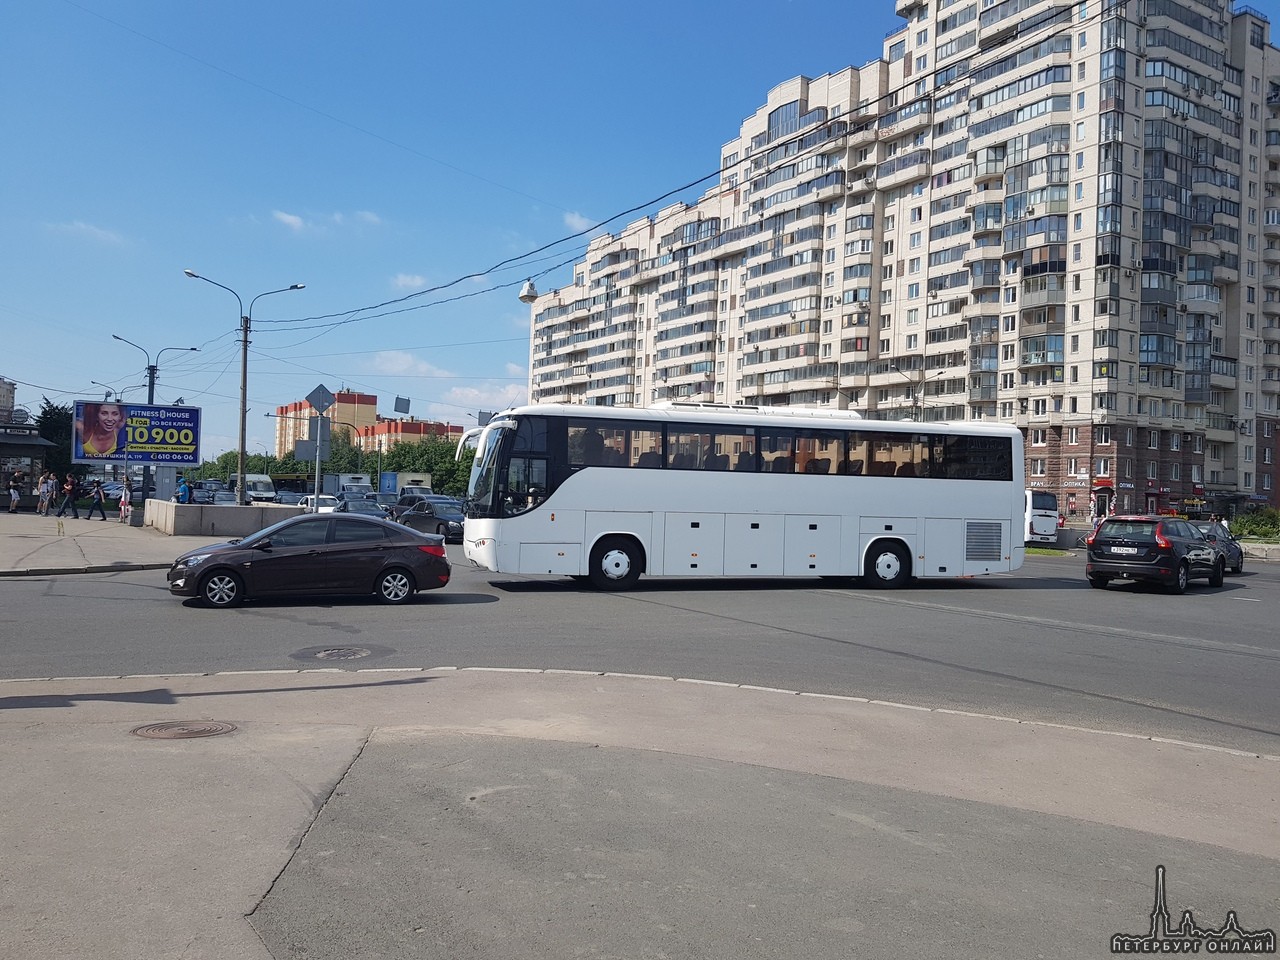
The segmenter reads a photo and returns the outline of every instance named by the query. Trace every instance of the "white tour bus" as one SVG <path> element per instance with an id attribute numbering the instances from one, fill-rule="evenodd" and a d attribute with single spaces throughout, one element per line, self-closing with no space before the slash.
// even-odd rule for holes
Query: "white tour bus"
<path id="1" fill-rule="evenodd" d="M 1024 536 L 1025 544 L 1057 544 L 1059 510 L 1057 496 L 1051 493 L 1028 489 L 1025 494 L 1025 513 Z"/>
<path id="2" fill-rule="evenodd" d="M 647 409 L 547 404 L 518 407 L 498 414 L 479 433 L 466 504 L 465 554 L 475 565 L 500 573 L 585 577 L 601 589 L 630 589 L 641 574 L 671 577 L 862 577 L 876 586 L 897 587 L 916 577 L 960 577 L 1016 570 L 1023 564 L 1023 441 L 1013 426 L 981 423 L 958 424 L 869 421 L 847 411 L 673 403 Z"/>

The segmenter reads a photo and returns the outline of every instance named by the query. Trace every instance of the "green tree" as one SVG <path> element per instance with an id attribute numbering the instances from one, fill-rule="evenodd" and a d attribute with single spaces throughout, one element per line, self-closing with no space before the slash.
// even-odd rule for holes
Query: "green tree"
<path id="1" fill-rule="evenodd" d="M 71 406 L 54 404 L 46 398 L 42 398 L 42 405 L 36 420 L 36 425 L 42 438 L 56 444 L 45 451 L 45 466 L 61 477 L 72 470 L 73 411 Z M 83 476 L 84 470 L 80 468 L 74 471 Z"/>

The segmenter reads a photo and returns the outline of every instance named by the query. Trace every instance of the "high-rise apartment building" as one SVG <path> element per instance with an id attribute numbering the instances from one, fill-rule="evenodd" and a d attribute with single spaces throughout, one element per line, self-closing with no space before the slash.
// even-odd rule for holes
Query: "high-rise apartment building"
<path id="1" fill-rule="evenodd" d="M 1276 457 L 1280 388 L 1280 58 L 1263 13 L 1213 0 L 1003 0 L 896 0 L 906 25 L 885 39 L 882 59 L 814 79 L 798 77 L 779 85 L 722 151 L 720 181 L 692 205 L 678 204 L 593 241 L 570 286 L 541 295 L 533 304 L 530 395 L 533 401 L 646 406 L 663 399 L 752 404 L 853 406 L 870 418 L 995 419 L 1017 423 L 1027 434 L 1028 486 L 1057 493 L 1064 511 L 1241 509 L 1278 500 Z"/>

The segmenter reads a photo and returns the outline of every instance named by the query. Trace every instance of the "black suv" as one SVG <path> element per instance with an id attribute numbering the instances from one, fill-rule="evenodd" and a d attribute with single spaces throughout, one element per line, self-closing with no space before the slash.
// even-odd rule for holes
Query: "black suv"
<path id="1" fill-rule="evenodd" d="M 1187 521 L 1169 516 L 1114 516 L 1104 519 L 1087 540 L 1086 574 L 1091 587 L 1104 588 L 1112 579 L 1157 582 L 1173 593 L 1183 594 L 1192 578 L 1207 578 L 1211 587 L 1223 586 L 1226 562 L 1223 552 Z"/>

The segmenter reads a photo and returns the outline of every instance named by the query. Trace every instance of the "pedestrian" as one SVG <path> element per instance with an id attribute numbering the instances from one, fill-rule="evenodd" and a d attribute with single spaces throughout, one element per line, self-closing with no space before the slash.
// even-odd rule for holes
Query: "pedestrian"
<path id="1" fill-rule="evenodd" d="M 73 473 L 67 473 L 61 485 L 61 490 L 63 497 L 61 504 L 55 516 L 61 519 L 69 506 L 74 518 L 79 519 L 77 500 L 79 489 L 78 481 Z"/>
<path id="2" fill-rule="evenodd" d="M 121 491 L 119 506 L 119 517 L 118 522 L 123 523 L 130 523 L 131 515 L 132 487 L 130 478 L 126 477 L 123 483 L 123 487 Z"/>
<path id="3" fill-rule="evenodd" d="M 24 475 L 22 471 L 14 471 L 10 476 L 9 481 L 10 505 L 8 513 L 15 514 L 19 512 L 18 508 L 24 481 Z"/>
<path id="4" fill-rule="evenodd" d="M 92 483 L 90 494 L 90 505 L 87 513 L 85 519 L 89 520 L 93 519 L 92 515 L 95 510 L 99 512 L 100 516 L 100 521 L 104 522 L 107 520 L 104 507 L 106 496 L 101 480 L 95 479 Z"/>
<path id="5" fill-rule="evenodd" d="M 178 481 L 177 490 L 175 496 L 176 501 L 180 504 L 191 504 L 192 490 L 185 476 L 179 476 Z"/>
<path id="6" fill-rule="evenodd" d="M 44 471 L 40 478 L 37 490 L 39 497 L 37 511 L 38 515 L 48 516 L 51 505 L 55 498 L 57 485 L 56 476 L 52 471 Z"/>

